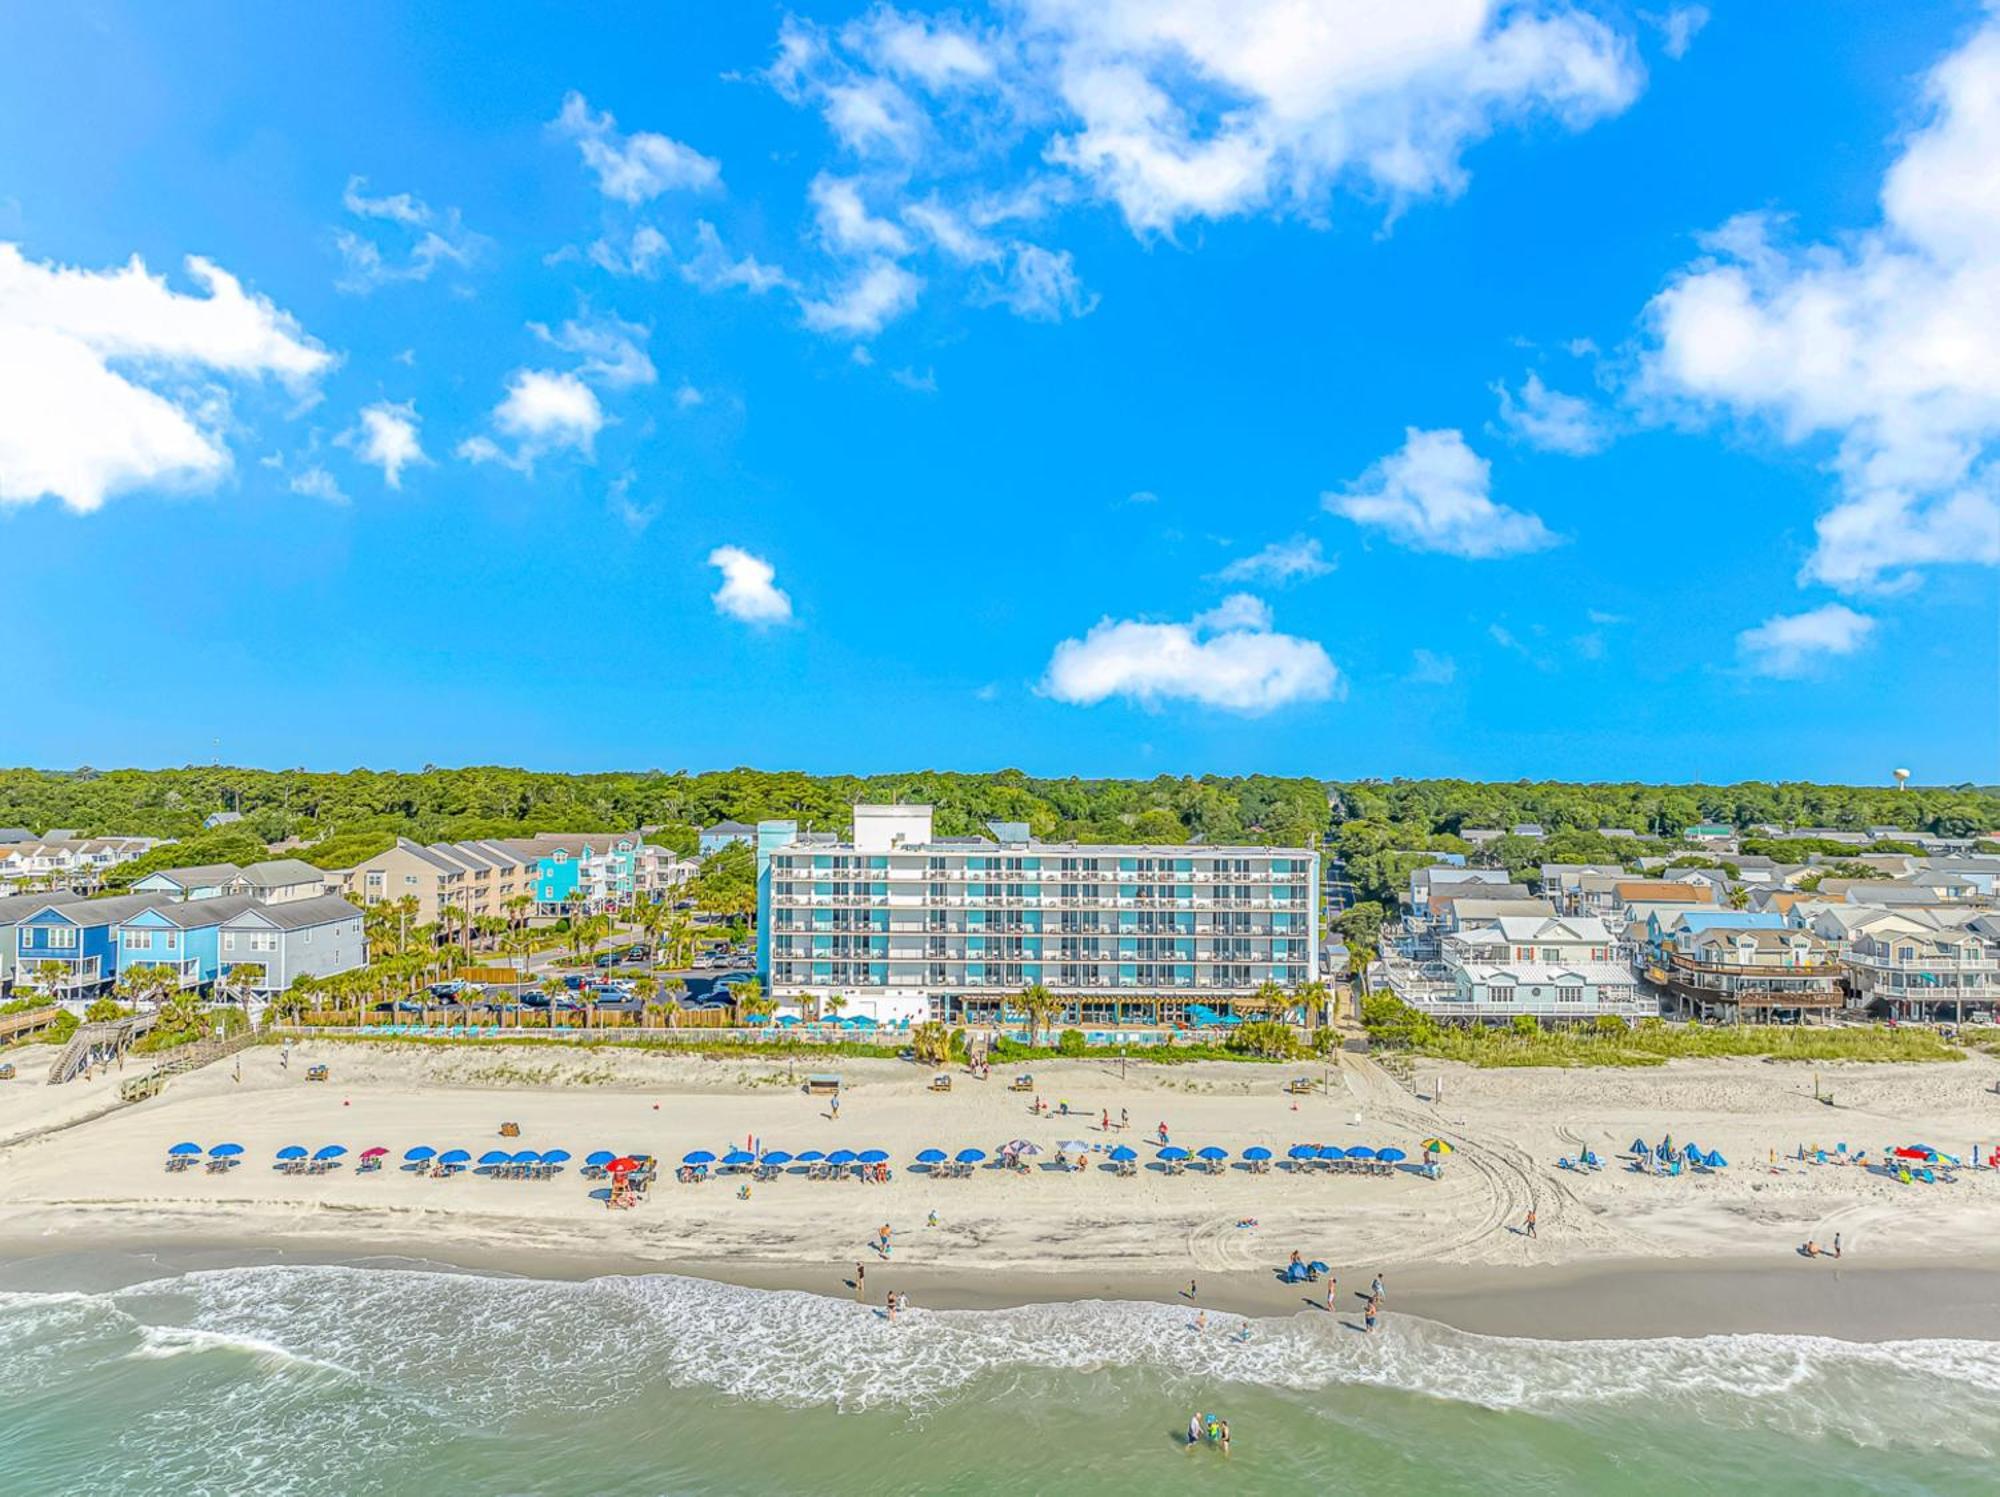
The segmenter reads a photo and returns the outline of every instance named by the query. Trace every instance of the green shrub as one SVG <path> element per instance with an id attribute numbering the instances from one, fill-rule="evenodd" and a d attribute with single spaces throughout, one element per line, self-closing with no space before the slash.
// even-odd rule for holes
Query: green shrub
<path id="1" fill-rule="evenodd" d="M 1087 1040 L 1082 1030 L 1074 1028 L 1065 1028 L 1058 1036 L 1056 1048 L 1059 1055 L 1070 1058 L 1081 1057 L 1087 1053 Z"/>

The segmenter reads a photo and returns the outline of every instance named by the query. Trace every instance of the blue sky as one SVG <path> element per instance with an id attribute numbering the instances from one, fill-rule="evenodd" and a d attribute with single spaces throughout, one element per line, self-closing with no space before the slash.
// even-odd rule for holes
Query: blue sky
<path id="1" fill-rule="evenodd" d="M 1376 5 L 1038 0 L 945 11 L 737 5 L 320 9 L 82 4 L 0 14 L 0 528 L 16 641 L 5 759 L 49 766 L 224 760 L 276 766 L 995 768 L 1086 774 L 1240 772 L 1645 778 L 1994 779 L 2000 751 L 2000 339 L 2000 20 L 1977 3 Z"/>

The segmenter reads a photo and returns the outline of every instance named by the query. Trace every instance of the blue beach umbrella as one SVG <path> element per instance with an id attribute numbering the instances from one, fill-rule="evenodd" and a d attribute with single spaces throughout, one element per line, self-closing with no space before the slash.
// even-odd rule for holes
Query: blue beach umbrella
<path id="1" fill-rule="evenodd" d="M 558 1164 L 568 1162 L 572 1157 L 569 1151 L 558 1148 L 544 1152 L 541 1157 L 541 1162 L 545 1164 Z"/>
<path id="2" fill-rule="evenodd" d="M 412 1147 L 402 1156 L 405 1162 L 426 1162 L 436 1157 L 437 1151 L 434 1147 L 426 1145 Z"/>
<path id="3" fill-rule="evenodd" d="M 1261 1146 L 1253 1146 L 1243 1151 L 1243 1159 L 1250 1161 L 1261 1162 L 1270 1160 L 1273 1156 L 1271 1149 Z"/>
<path id="4" fill-rule="evenodd" d="M 507 1151 L 499 1150 L 490 1150 L 480 1155 L 477 1162 L 482 1167 L 491 1167 L 511 1163 L 511 1156 Z"/>
<path id="5" fill-rule="evenodd" d="M 827 1158 L 825 1152 L 813 1149 L 798 1152 L 794 1157 L 796 1162 L 807 1164 L 819 1163 Z"/>
<path id="6" fill-rule="evenodd" d="M 857 1157 L 860 1163 L 873 1164 L 885 1163 L 889 1158 L 887 1151 L 878 1148 L 860 1151 Z"/>
<path id="7" fill-rule="evenodd" d="M 1159 1159 L 1178 1162 L 1190 1158 L 1190 1152 L 1185 1148 L 1178 1146 L 1169 1146 L 1159 1150 Z"/>
<path id="8" fill-rule="evenodd" d="M 780 1167 L 793 1162 L 794 1156 L 783 1150 L 769 1150 L 763 1155 L 762 1164 L 771 1167 Z"/>
<path id="9" fill-rule="evenodd" d="M 856 1161 L 857 1156 L 853 1151 L 846 1149 L 838 1149 L 827 1154 L 826 1161 L 829 1165 L 840 1166 L 846 1166 Z"/>
<path id="10" fill-rule="evenodd" d="M 294 1145 L 285 1147 L 278 1150 L 275 1157 L 281 1161 L 289 1161 L 305 1158 L 308 1152 L 304 1147 Z"/>
<path id="11" fill-rule="evenodd" d="M 591 1153 L 585 1158 L 585 1165 L 593 1167 L 601 1167 L 608 1164 L 614 1159 L 618 1157 L 613 1151 L 605 1150 L 598 1150 Z"/>
<path id="12" fill-rule="evenodd" d="M 1407 1156 L 1403 1150 L 1391 1147 L 1378 1150 L 1375 1157 L 1380 1161 L 1393 1163 L 1403 1161 Z"/>
<path id="13" fill-rule="evenodd" d="M 1331 1162 L 1342 1160 L 1350 1156 L 1350 1152 L 1337 1146 L 1320 1146 L 1314 1156 L 1321 1161 Z"/>
<path id="14" fill-rule="evenodd" d="M 449 1165 L 470 1163 L 471 1156 L 468 1150 L 460 1148 L 454 1148 L 438 1156 L 438 1162 Z"/>
<path id="15" fill-rule="evenodd" d="M 1376 1151 L 1367 1146 L 1355 1146 L 1346 1150 L 1346 1157 L 1350 1159 L 1369 1160 L 1376 1158 Z M 1325 1157 L 1324 1150 L 1321 1157 Z"/>
<path id="16" fill-rule="evenodd" d="M 696 1150 L 684 1155 L 682 1162 L 688 1165 L 705 1165 L 715 1163 L 716 1155 L 710 1151 L 702 1150 Z"/>
<path id="17" fill-rule="evenodd" d="M 918 1163 L 932 1164 L 944 1162 L 947 1158 L 945 1151 L 934 1147 L 925 1149 L 916 1154 L 915 1158 Z"/>
<path id="18" fill-rule="evenodd" d="M 344 1146 L 336 1145 L 326 1145 L 313 1153 L 313 1159 L 317 1161 L 324 1161 L 340 1158 L 348 1152 Z"/>
<path id="19" fill-rule="evenodd" d="M 1290 1147 L 1287 1151 L 1287 1157 L 1294 1161 L 1303 1162 L 1311 1161 L 1319 1157 L 1319 1150 L 1317 1146 L 1308 1144 L 1298 1144 Z"/>
<path id="20" fill-rule="evenodd" d="M 987 1156 L 984 1150 L 976 1148 L 967 1148 L 959 1151 L 955 1156 L 955 1162 L 962 1164 L 972 1164 L 984 1161 Z"/>
<path id="21" fill-rule="evenodd" d="M 1704 1161 L 1709 1168 L 1719 1168 L 1726 1167 L 1728 1161 L 1717 1151 L 1711 1150 Z"/>
<path id="22" fill-rule="evenodd" d="M 734 1149 L 724 1155 L 721 1162 L 728 1166 L 741 1166 L 755 1163 L 755 1156 L 746 1150 Z"/>
<path id="23" fill-rule="evenodd" d="M 518 1165 L 535 1164 L 541 1162 L 541 1155 L 535 1150 L 521 1150 L 513 1153 L 509 1159 L 510 1163 Z"/>
<path id="24" fill-rule="evenodd" d="M 1113 1148 L 1108 1156 L 1112 1161 L 1121 1163 L 1130 1162 L 1137 1159 L 1137 1152 L 1129 1146 L 1120 1145 Z"/>
<path id="25" fill-rule="evenodd" d="M 200 1155 L 203 1151 L 199 1144 L 191 1142 L 182 1142 L 174 1145 L 167 1151 L 170 1156 L 183 1157 Z"/>
<path id="26" fill-rule="evenodd" d="M 1316 1260 L 1308 1264 L 1309 1271 L 1317 1273 L 1325 1273 L 1329 1271 L 1329 1265 L 1323 1261 Z"/>
<path id="27" fill-rule="evenodd" d="M 241 1155 L 244 1151 L 240 1144 L 232 1143 L 224 1143 L 213 1147 L 208 1151 L 211 1158 L 231 1158 Z"/>

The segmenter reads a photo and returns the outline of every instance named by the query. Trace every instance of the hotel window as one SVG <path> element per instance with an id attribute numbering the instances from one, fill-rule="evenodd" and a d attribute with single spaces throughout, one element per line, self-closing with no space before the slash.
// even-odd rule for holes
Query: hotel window
<path id="1" fill-rule="evenodd" d="M 1513 1002 L 1515 997 L 1515 989 L 1511 986 L 1494 986 L 1489 988 L 1489 1001 L 1495 1004 L 1509 1004 Z"/>

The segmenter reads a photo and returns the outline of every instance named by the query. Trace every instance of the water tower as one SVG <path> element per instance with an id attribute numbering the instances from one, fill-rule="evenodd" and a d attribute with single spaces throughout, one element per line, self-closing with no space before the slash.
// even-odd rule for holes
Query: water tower
<path id="1" fill-rule="evenodd" d="M 1906 788 L 1911 772 L 1908 768 L 1899 767 L 1892 771 L 1895 780 L 1899 791 Z"/>

